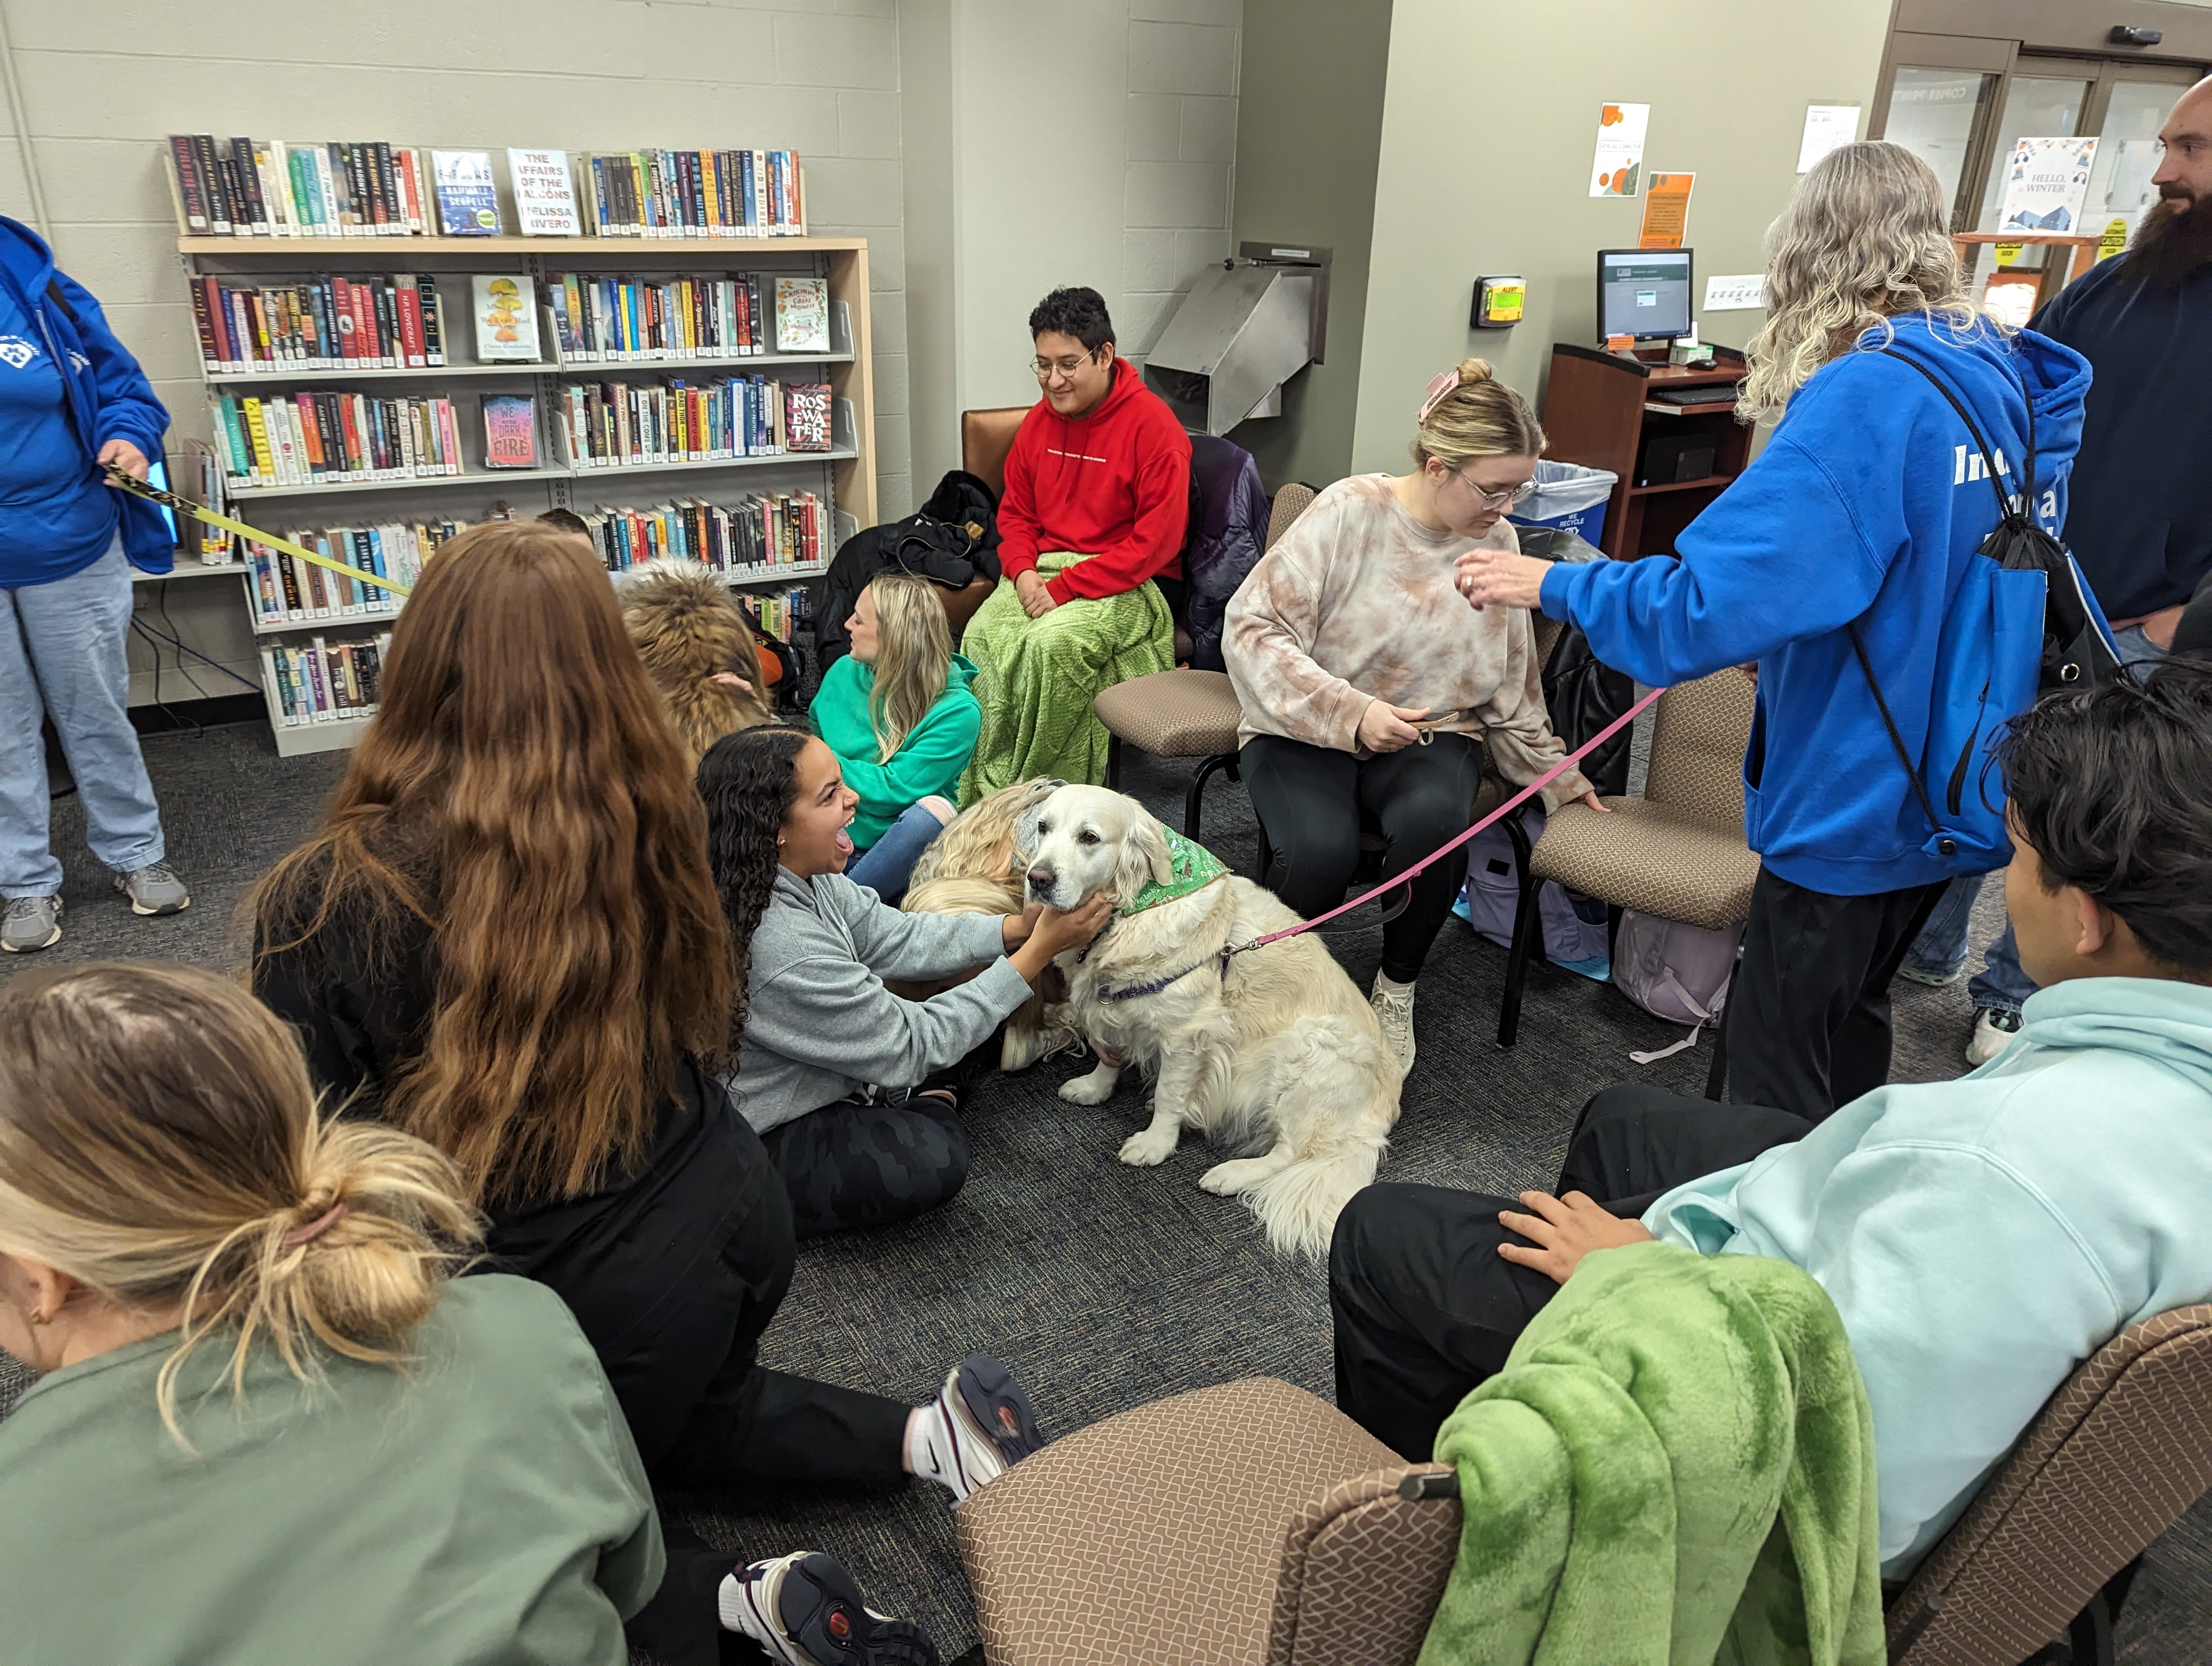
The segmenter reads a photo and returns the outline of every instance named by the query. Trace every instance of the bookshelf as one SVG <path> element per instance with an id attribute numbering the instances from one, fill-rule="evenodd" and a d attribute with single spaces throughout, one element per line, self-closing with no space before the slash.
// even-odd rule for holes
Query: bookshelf
<path id="1" fill-rule="evenodd" d="M 226 488 L 234 515 L 279 536 L 336 522 L 483 520 L 503 510 L 522 519 L 558 507 L 588 515 L 598 508 L 646 508 L 671 496 L 726 504 L 742 494 L 814 492 L 823 502 L 822 560 L 730 568 L 721 576 L 735 588 L 779 587 L 819 576 L 842 538 L 878 520 L 868 252 L 866 239 L 828 236 L 711 237 L 178 236 L 178 259 L 187 283 L 206 277 L 246 284 L 407 273 L 435 284 L 445 325 L 445 366 L 324 370 L 276 363 L 222 370 L 200 366 L 209 395 L 322 390 L 452 399 L 463 447 L 457 474 Z M 824 277 L 831 306 L 830 351 L 560 362 L 553 331 L 539 324 L 543 362 L 475 362 L 470 278 L 501 275 L 543 280 L 564 271 L 660 278 L 687 275 Z M 831 386 L 830 450 L 574 466 L 562 456 L 554 416 L 558 387 L 572 382 L 651 385 L 672 377 L 694 380 L 782 371 Z M 390 612 L 365 611 L 280 622 L 264 619 L 246 566 L 179 563 L 178 574 L 242 574 L 240 594 L 257 641 L 304 648 L 313 637 L 358 643 L 391 628 Z M 536 404 L 540 467 L 488 469 L 476 397 L 494 392 L 530 395 Z M 287 723 L 277 691 L 264 669 L 264 689 L 277 752 L 287 757 L 351 746 L 368 719 L 338 717 Z"/>

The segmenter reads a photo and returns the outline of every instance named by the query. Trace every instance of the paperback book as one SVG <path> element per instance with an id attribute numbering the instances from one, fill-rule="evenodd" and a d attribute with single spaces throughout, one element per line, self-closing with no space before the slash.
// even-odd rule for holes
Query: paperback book
<path id="1" fill-rule="evenodd" d="M 536 469 L 541 463 L 537 443 L 534 398 L 524 395 L 485 395 L 482 399 L 485 442 L 485 466 L 493 469 Z"/>
<path id="2" fill-rule="evenodd" d="M 221 142 L 210 134 L 169 136 L 167 169 L 179 219 L 187 234 L 228 236 L 336 236 L 419 234 L 430 231 L 430 199 L 423 152 L 381 142 L 309 143 L 237 137 Z"/>
<path id="3" fill-rule="evenodd" d="M 471 277 L 477 361 L 483 363 L 538 362 L 542 356 L 537 327 L 537 311 L 534 279 L 501 274 Z"/>
<path id="4" fill-rule="evenodd" d="M 518 232 L 522 235 L 576 236 L 582 234 L 567 153 L 562 150 L 510 149 L 507 151 L 510 182 L 515 204 Z"/>
<path id="5" fill-rule="evenodd" d="M 828 452 L 834 447 L 832 390 L 827 383 L 789 383 L 783 386 L 786 447 L 792 452 Z"/>
<path id="6" fill-rule="evenodd" d="M 557 355 L 563 363 L 744 356 L 768 351 L 761 275 L 694 276 L 650 278 L 595 273 L 567 273 L 548 277 L 548 311 Z"/>
<path id="7" fill-rule="evenodd" d="M 817 277 L 779 277 L 775 281 L 775 344 L 779 353 L 829 352 L 830 348 L 827 279 Z"/>
<path id="8" fill-rule="evenodd" d="M 313 370 L 441 367 L 445 362 L 442 323 L 435 283 L 427 276 L 397 274 L 387 277 L 270 278 L 258 283 L 206 277 L 190 279 L 188 289 L 204 368 L 212 373 L 243 373 L 273 365 Z"/>
<path id="9" fill-rule="evenodd" d="M 501 229 L 496 188 L 489 152 L 431 151 L 440 226 L 447 236 L 498 235 Z"/>

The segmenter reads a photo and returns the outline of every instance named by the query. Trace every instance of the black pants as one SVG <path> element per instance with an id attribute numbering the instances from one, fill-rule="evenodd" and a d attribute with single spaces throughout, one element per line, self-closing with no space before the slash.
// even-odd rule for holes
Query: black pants
<path id="1" fill-rule="evenodd" d="M 1469 1390 L 1502 1369 L 1515 1341 L 1559 1287 L 1547 1275 L 1503 1258 L 1498 1247 L 1509 1237 L 1497 1214 L 1519 1205 L 1504 1198 L 1424 1185 L 1371 1185 L 1355 1196 L 1339 1219 L 1329 1257 L 1338 1406 L 1404 1457 L 1423 1460 L 1432 1451 L 1437 1428 Z M 1724 1106 L 1631 1083 L 1603 1090 L 1583 1108 L 1554 1194 L 1581 1190 L 1626 1219 L 1639 1216 L 1665 1191 L 1692 1179 L 1746 1162 L 1771 1146 L 1800 1139 L 1812 1125 L 1802 1117 L 1755 1107 Z"/>
<path id="2" fill-rule="evenodd" d="M 1262 881 L 1289 907 L 1308 919 L 1342 902 L 1358 863 L 1363 810 L 1377 821 L 1387 848 L 1381 874 L 1386 879 L 1402 872 L 1468 829 L 1484 764 L 1480 742 L 1468 736 L 1439 733 L 1429 743 L 1367 758 L 1270 734 L 1255 737 L 1240 752 L 1240 769 L 1273 856 Z M 1382 971 L 1399 982 L 1413 981 L 1466 879 L 1465 847 L 1413 880 L 1410 905 L 1383 928 Z M 1395 892 L 1380 900 L 1395 906 Z"/>
<path id="3" fill-rule="evenodd" d="M 1753 893 L 1742 957 L 1729 993 L 1727 1031 L 1731 1103 L 1776 1106 L 1817 1122 L 1887 1081 L 1893 1043 L 1889 987 L 1905 955 L 1942 896 L 1947 882 L 1862 897 L 1838 897 L 1805 889 L 1761 867 Z"/>
<path id="4" fill-rule="evenodd" d="M 951 1104 L 941 1098 L 919 1093 L 900 1104 L 839 1101 L 769 1130 L 763 1140 L 787 1188 L 795 1237 L 802 1240 L 836 1231 L 875 1228 L 902 1221 L 938 1207 L 957 1194 L 968 1176 L 971 1162 L 969 1143 Z"/>

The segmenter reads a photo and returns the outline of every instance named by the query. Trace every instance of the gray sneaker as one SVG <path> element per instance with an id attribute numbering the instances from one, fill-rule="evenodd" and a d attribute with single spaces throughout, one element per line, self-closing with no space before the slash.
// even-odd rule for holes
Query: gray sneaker
<path id="1" fill-rule="evenodd" d="M 21 897 L 7 900 L 3 919 L 0 919 L 0 952 L 16 953 L 44 950 L 58 941 L 62 934 L 59 922 L 63 906 L 59 895 Z"/>
<path id="2" fill-rule="evenodd" d="M 130 873 L 115 875 L 114 888 L 128 895 L 134 912 L 143 916 L 167 915 L 187 909 L 191 901 L 186 887 L 166 862 L 156 862 Z"/>

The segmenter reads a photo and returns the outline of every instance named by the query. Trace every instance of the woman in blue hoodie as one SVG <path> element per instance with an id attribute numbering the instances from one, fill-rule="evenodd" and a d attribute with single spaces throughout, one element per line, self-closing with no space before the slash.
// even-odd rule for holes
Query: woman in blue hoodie
<path id="1" fill-rule="evenodd" d="M 92 295 L 56 269 L 48 246 L 26 226 L 0 216 L 0 949 L 13 953 L 46 948 L 60 939 L 62 868 L 50 849 L 48 790 L 41 734 L 41 714 L 52 716 L 85 808 L 88 842 L 139 915 L 172 915 L 189 904 L 187 891 L 167 865 L 159 812 L 127 709 L 126 635 L 132 609 L 131 569 L 167 573 L 175 542 L 157 509 L 102 484 L 100 468 L 108 465 L 144 480 L 169 418 L 134 357 L 113 334 Z"/>
<path id="2" fill-rule="evenodd" d="M 2033 404 L 2033 513 L 2046 531 L 2059 529 L 2090 374 L 2080 355 L 2033 331 L 2008 333 L 1974 308 L 1948 232 L 1947 200 L 1932 170 L 1901 146 L 1876 143 L 1845 146 L 1814 167 L 1769 234 L 1768 320 L 1752 348 L 1737 410 L 1747 421 L 1781 417 L 1769 445 L 1733 486 L 1676 539 L 1677 559 L 1554 565 L 1482 549 L 1460 557 L 1461 587 L 1473 603 L 1534 607 L 1580 626 L 1601 660 L 1654 685 L 1755 665 L 1759 703 L 1745 765 L 1747 839 L 1762 860 L 1729 1005 L 1730 1099 L 1820 1119 L 1887 1080 L 1891 1049 L 1889 982 L 1954 869 L 1936 854 L 1918 788 L 1897 753 L 1922 757 L 1939 715 L 1938 648 L 1947 607 L 1997 516 L 1995 496 L 1966 426 L 1942 391 L 1901 354 L 1933 370 L 1966 407 L 2014 492 Z M 1854 628 L 1899 735 L 1893 736 L 1853 645 Z"/>

